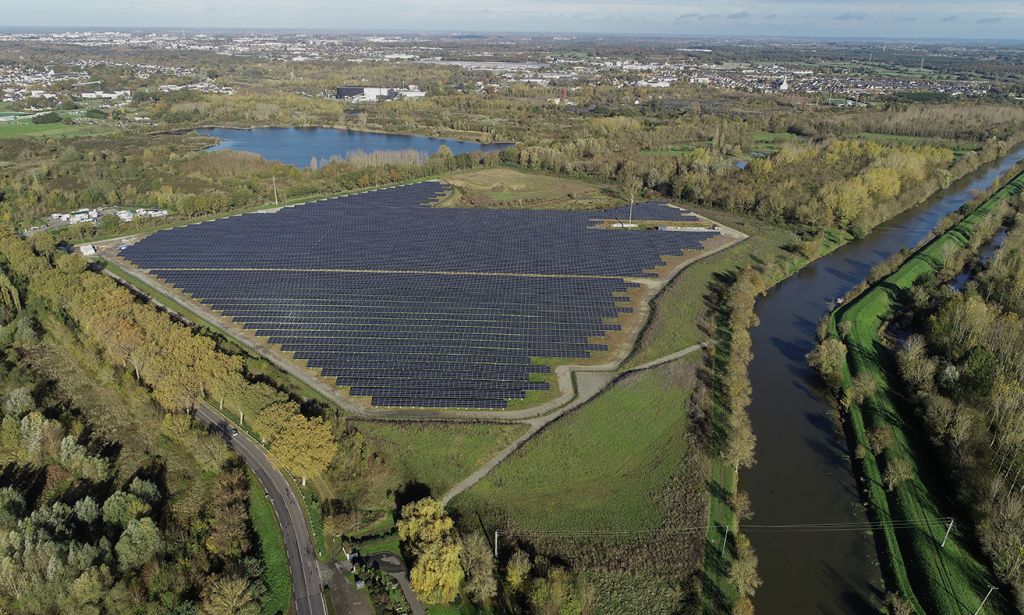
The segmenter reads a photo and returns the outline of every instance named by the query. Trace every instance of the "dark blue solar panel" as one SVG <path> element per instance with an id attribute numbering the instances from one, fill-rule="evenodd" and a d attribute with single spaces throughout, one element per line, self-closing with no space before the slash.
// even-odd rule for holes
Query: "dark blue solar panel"
<path id="1" fill-rule="evenodd" d="M 699 249 L 715 232 L 696 230 L 672 232 L 625 230 L 608 227 L 629 217 L 628 208 L 588 212 L 469 209 L 432 206 L 446 191 L 439 182 L 428 182 L 283 208 L 275 213 L 246 214 L 159 232 L 122 251 L 122 256 L 292 354 L 354 395 L 370 396 L 375 406 L 467 407 L 504 408 L 510 399 L 522 399 L 528 390 L 546 390 L 549 385 L 530 376 L 551 371 L 535 359 L 585 359 L 608 348 L 601 338 L 621 327 L 613 320 L 628 311 L 626 292 L 637 285 L 623 278 L 655 276 L 654 269 L 666 264 L 665 257 Z M 667 204 L 643 203 L 633 207 L 633 221 L 695 222 L 696 216 Z"/>

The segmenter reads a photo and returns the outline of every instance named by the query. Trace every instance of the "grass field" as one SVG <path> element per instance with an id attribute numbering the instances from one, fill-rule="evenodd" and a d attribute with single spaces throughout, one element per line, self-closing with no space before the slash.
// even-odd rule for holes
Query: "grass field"
<path id="1" fill-rule="evenodd" d="M 35 124 L 30 121 L 18 120 L 0 122 L 0 138 L 47 136 L 79 136 L 89 134 L 99 134 L 112 131 L 107 127 L 85 124 L 79 124 L 67 125 L 62 123 L 42 124 Z"/>
<path id="2" fill-rule="evenodd" d="M 262 603 L 262 614 L 267 615 L 286 614 L 290 612 L 292 587 L 283 538 L 275 514 L 263 488 L 250 471 L 249 475 L 250 487 L 250 497 L 249 510 L 253 525 L 258 537 L 265 567 L 264 578 L 268 592 Z"/>
<path id="3" fill-rule="evenodd" d="M 703 550 L 703 534 L 667 533 L 662 531 L 702 523 L 706 510 L 706 459 L 691 441 L 688 409 L 700 356 L 696 352 L 680 360 L 622 378 L 602 394 L 546 428 L 471 489 L 455 498 L 450 505 L 465 528 L 489 531 L 500 525 L 547 556 L 571 562 L 574 568 L 596 574 L 626 573 L 642 578 L 647 586 L 662 586 L 660 579 L 669 578 L 673 589 L 651 595 L 635 592 L 613 595 L 615 583 L 604 582 L 598 599 L 609 605 L 627 599 L 634 600 L 627 609 L 609 608 L 600 612 L 637 612 L 638 605 L 645 604 L 643 612 L 670 612 L 682 594 L 679 586 L 698 571 Z"/>
<path id="4" fill-rule="evenodd" d="M 656 528 L 663 517 L 650 495 L 666 485 L 673 474 L 679 471 L 688 442 L 686 408 L 693 381 L 693 368 L 700 354 L 695 353 L 673 364 L 624 378 L 594 400 L 547 428 L 475 486 L 454 501 L 459 511 L 490 506 L 508 516 L 509 522 L 522 530 L 560 532 L 642 531 Z M 667 379 L 670 373 L 679 374 L 678 382 Z"/>
<path id="5" fill-rule="evenodd" d="M 366 437 L 372 449 L 383 457 L 386 464 L 402 483 L 416 482 L 425 485 L 434 497 L 440 497 L 452 486 L 482 465 L 523 433 L 528 427 L 519 424 L 419 423 L 353 421 L 356 429 Z"/>
<path id="6" fill-rule="evenodd" d="M 969 151 L 980 149 L 982 143 L 971 141 L 956 141 L 948 139 L 940 139 L 866 132 L 857 134 L 858 139 L 874 141 L 886 144 L 921 146 L 927 145 L 952 149 L 955 155 L 959 156 Z"/>
<path id="7" fill-rule="evenodd" d="M 758 132 L 753 135 L 752 140 L 752 146 L 755 151 L 770 153 L 778 151 L 785 143 L 800 139 L 797 135 L 786 132 Z"/>
<path id="8" fill-rule="evenodd" d="M 523 207 L 541 209 L 590 209 L 607 207 L 622 201 L 608 188 L 580 181 L 537 174 L 529 174 L 506 168 L 491 168 L 456 173 L 446 178 L 448 182 L 457 188 L 456 196 L 446 201 L 445 205 L 484 207 Z"/>
<path id="9" fill-rule="evenodd" d="M 919 426 L 919 419 L 902 392 L 892 354 L 880 337 L 881 329 L 900 300 L 901 293 L 910 288 L 921 275 L 941 269 L 945 248 L 950 244 L 965 247 L 975 226 L 994 211 L 1011 190 L 1024 187 L 1024 176 L 1020 176 L 974 212 L 913 255 L 895 272 L 882 280 L 834 315 L 831 325 L 832 335 L 837 336 L 837 322 L 851 322 L 852 329 L 845 339 L 848 347 L 846 380 L 863 373 L 871 375 L 878 384 L 878 392 L 864 403 L 851 408 L 849 420 L 856 441 L 868 449 L 867 430 L 890 425 L 894 438 L 893 445 L 878 457 L 867 451 L 859 467 L 866 482 L 869 512 L 876 521 L 886 522 L 896 519 L 923 519 L 947 517 L 956 511 L 945 477 L 941 476 L 932 454 L 931 444 Z M 899 532 L 888 529 L 877 535 L 884 551 L 883 566 L 892 585 L 908 597 L 913 596 L 924 613 L 973 613 L 994 579 L 969 535 L 953 534 L 943 549 L 939 546 L 946 528 L 940 523 Z M 882 477 L 887 463 L 900 458 L 911 461 L 914 476 L 890 492 L 885 490 Z M 1013 613 L 1013 607 L 997 591 L 985 606 L 985 613 Z"/>
<path id="10" fill-rule="evenodd" d="M 402 556 L 398 534 L 392 531 L 392 533 L 379 537 L 357 542 L 355 545 L 362 556 L 367 556 L 380 553 L 390 553 Z"/>

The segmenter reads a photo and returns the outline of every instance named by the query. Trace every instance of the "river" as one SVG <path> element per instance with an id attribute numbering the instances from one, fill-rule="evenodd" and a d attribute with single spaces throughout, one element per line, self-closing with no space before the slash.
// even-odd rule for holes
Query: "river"
<path id="1" fill-rule="evenodd" d="M 313 157 L 326 164 L 333 156 L 343 158 L 356 151 L 368 153 L 384 151 L 413 150 L 428 156 L 436 152 L 442 145 L 447 146 L 455 155 L 475 151 L 496 151 L 506 148 L 509 144 L 484 144 L 476 142 L 437 138 L 415 135 L 377 133 L 343 129 L 315 128 L 258 128 L 248 129 L 226 128 L 201 128 L 196 130 L 197 134 L 215 137 L 220 140 L 211 150 L 226 149 L 256 153 L 269 160 L 274 160 L 300 167 L 309 166 Z"/>
<path id="2" fill-rule="evenodd" d="M 867 521 L 852 471 L 847 444 L 836 424 L 835 410 L 816 387 L 816 380 L 804 357 L 816 344 L 816 325 L 831 303 L 867 277 L 871 268 L 903 248 L 915 247 L 944 217 L 971 200 L 973 191 L 988 188 L 1002 173 L 1024 158 L 1024 145 L 997 162 L 985 166 L 920 205 L 877 227 L 868 237 L 848 243 L 789 278 L 759 300 L 755 309 L 761 323 L 752 330 L 754 357 L 749 369 L 754 398 L 749 410 L 757 442 L 755 467 L 741 473 L 741 487 L 750 494 L 754 515 L 753 524 L 851 523 Z M 764 582 L 754 599 L 757 614 L 764 615 L 877 613 L 885 593 L 873 538 L 862 531 L 783 531 L 749 532 L 760 562 L 759 571 Z"/>

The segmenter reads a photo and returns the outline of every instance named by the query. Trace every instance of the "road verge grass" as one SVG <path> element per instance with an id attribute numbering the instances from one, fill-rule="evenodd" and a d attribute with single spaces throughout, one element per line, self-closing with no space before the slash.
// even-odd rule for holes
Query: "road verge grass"
<path id="1" fill-rule="evenodd" d="M 1001 201 L 1024 186 L 1024 175 L 1019 175 L 971 213 L 908 258 L 901 267 L 832 315 L 828 334 L 839 340 L 839 322 L 850 332 L 843 338 L 849 350 L 843 370 L 844 388 L 849 388 L 854 377 L 867 373 L 877 383 L 877 391 L 860 404 L 851 404 L 847 420 L 858 453 L 857 458 L 870 517 L 881 526 L 877 535 L 890 587 L 912 602 L 919 611 L 931 613 L 974 613 L 990 586 L 998 585 L 970 534 L 953 533 L 942 548 L 941 544 L 947 527 L 942 519 L 955 509 L 945 481 L 932 462 L 933 453 L 913 409 L 903 393 L 892 353 L 882 338 L 881 331 L 907 290 L 924 274 L 941 270 L 947 246 L 966 247 L 976 226 L 996 211 Z M 884 472 L 895 459 L 907 459 L 912 469 L 911 477 L 887 491 Z M 891 427 L 893 444 L 877 456 L 870 451 L 868 430 Z M 985 613 L 1012 613 L 1012 607 L 997 592 L 985 606 Z M 890 523 L 910 519 L 917 520 L 911 529 L 895 530 Z"/>
<path id="2" fill-rule="evenodd" d="M 263 578 L 267 588 L 267 593 L 262 602 L 261 611 L 264 615 L 286 614 L 290 612 L 292 589 L 291 579 L 283 537 L 273 508 L 262 486 L 249 470 L 250 493 L 249 508 L 250 517 L 259 542 L 264 564 Z"/>

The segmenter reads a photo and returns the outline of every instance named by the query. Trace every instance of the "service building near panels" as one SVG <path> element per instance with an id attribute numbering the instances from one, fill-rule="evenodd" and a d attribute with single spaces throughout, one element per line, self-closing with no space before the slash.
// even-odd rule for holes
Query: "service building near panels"
<path id="1" fill-rule="evenodd" d="M 640 325 L 636 311 L 686 262 L 712 248 L 735 242 L 704 219 L 672 205 L 652 202 L 602 211 L 482 209 L 435 206 L 448 194 L 448 185 L 432 181 L 284 207 L 271 213 L 251 213 L 157 232 L 120 252 L 120 258 L 188 295 L 257 338 L 265 340 L 368 406 L 424 408 L 503 408 L 535 391 L 553 387 L 552 364 L 587 364 L 606 360 L 631 344 Z"/>

